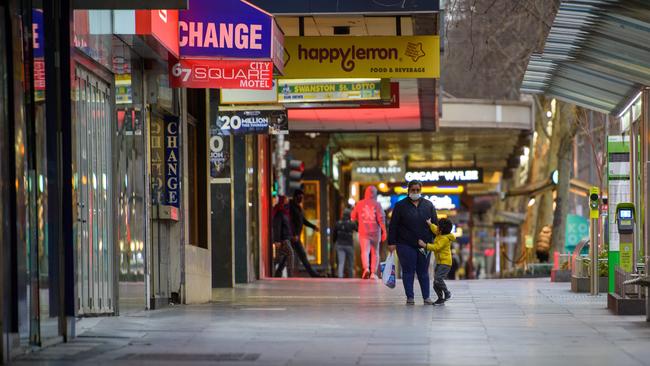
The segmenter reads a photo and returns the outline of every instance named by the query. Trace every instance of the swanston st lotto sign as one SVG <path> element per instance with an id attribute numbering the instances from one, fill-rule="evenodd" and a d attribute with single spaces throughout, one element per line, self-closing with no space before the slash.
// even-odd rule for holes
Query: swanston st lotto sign
<path id="1" fill-rule="evenodd" d="M 440 74 L 440 41 L 438 36 L 422 36 L 344 37 L 333 36 L 329 37 L 285 37 L 285 69 L 284 78 L 438 78 Z"/>

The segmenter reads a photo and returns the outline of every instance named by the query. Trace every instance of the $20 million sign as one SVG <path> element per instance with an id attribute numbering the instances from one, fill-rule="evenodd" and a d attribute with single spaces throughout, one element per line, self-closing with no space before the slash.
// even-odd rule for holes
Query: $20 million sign
<path id="1" fill-rule="evenodd" d="M 221 135 L 258 134 L 264 134 L 268 133 L 275 134 L 283 134 L 288 132 L 288 120 L 286 110 L 274 109 L 276 110 L 231 110 L 219 111 L 216 123 L 219 131 Z"/>

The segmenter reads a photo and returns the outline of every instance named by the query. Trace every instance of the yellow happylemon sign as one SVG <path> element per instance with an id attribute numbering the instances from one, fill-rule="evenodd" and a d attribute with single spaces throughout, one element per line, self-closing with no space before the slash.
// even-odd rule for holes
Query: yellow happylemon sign
<path id="1" fill-rule="evenodd" d="M 284 78 L 438 78 L 440 74 L 440 40 L 438 36 L 388 36 L 360 37 L 348 36 L 341 37 L 330 36 L 326 37 L 285 37 L 285 67 Z"/>

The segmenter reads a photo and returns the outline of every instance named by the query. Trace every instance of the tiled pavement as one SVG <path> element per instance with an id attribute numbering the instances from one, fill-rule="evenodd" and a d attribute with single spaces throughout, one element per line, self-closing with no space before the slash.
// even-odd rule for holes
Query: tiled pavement
<path id="1" fill-rule="evenodd" d="M 262 281 L 235 289 L 216 291 L 214 304 L 183 306 L 110 318 L 85 319 L 81 321 L 82 334 L 73 342 L 50 347 L 20 360 L 17 364 L 67 365 L 71 364 L 96 365 L 309 365 L 545 365 L 631 365 L 650 364 L 650 327 L 643 317 L 616 317 L 607 313 L 605 296 L 594 297 L 568 292 L 568 284 L 551 284 L 548 279 L 520 280 L 497 280 L 450 282 L 454 298 L 444 307 L 422 306 L 420 300 L 415 307 L 405 307 L 401 284 L 394 290 L 387 289 L 379 282 L 326 279 Z"/>

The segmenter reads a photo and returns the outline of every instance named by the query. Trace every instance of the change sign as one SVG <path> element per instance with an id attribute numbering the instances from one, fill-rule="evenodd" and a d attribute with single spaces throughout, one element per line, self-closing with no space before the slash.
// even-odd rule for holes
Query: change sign
<path id="1" fill-rule="evenodd" d="M 192 0 L 187 10 L 180 11 L 179 18 L 179 41 L 181 58 L 211 58 L 252 59 L 274 61 L 280 72 L 283 65 L 283 48 L 284 36 L 277 26 L 272 15 L 245 1 L 237 0 Z"/>
<path id="2" fill-rule="evenodd" d="M 379 37 L 337 36 L 328 37 L 285 37 L 285 48 L 286 52 L 284 77 L 289 78 L 438 78 L 440 74 L 440 41 L 438 36 L 383 36 Z"/>
<path id="3" fill-rule="evenodd" d="M 219 111 L 217 118 L 216 125 L 221 135 L 252 134 L 265 134 L 270 132 L 274 134 L 280 134 L 284 131 L 288 131 L 288 118 L 285 110 L 279 110 L 230 110 Z"/>

